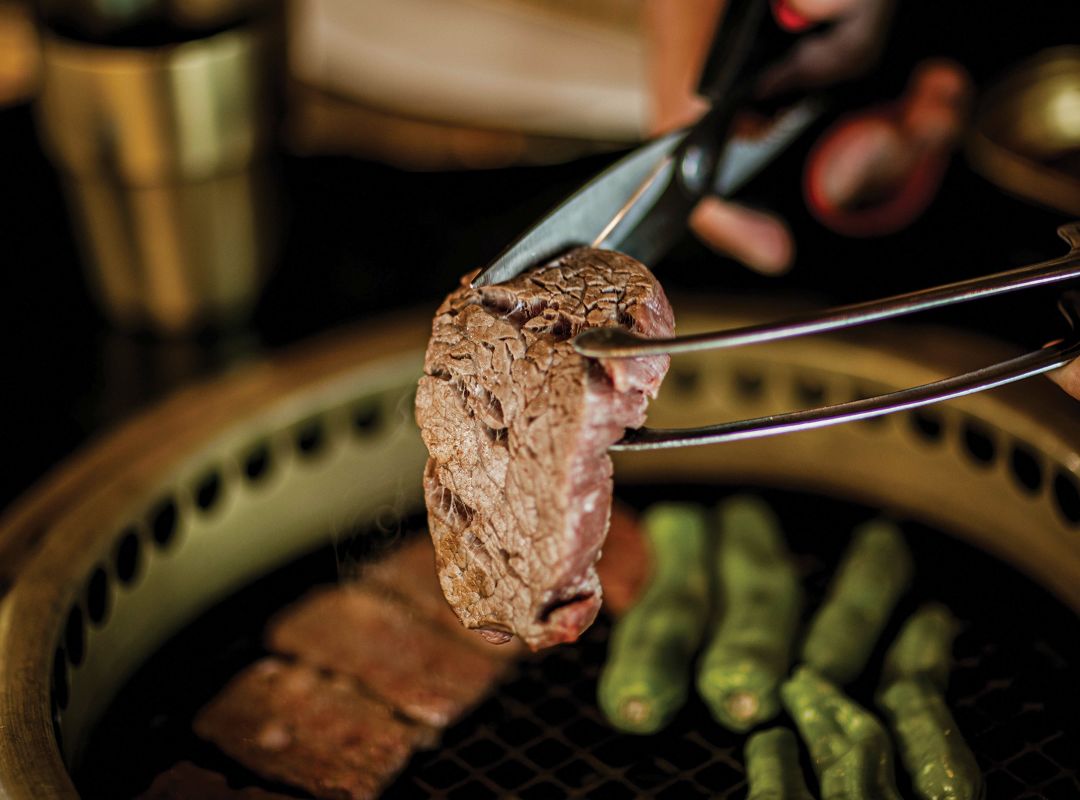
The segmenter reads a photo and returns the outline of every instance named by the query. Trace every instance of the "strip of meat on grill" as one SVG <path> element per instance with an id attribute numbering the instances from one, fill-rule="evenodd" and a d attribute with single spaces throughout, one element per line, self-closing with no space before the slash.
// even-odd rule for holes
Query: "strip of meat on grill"
<path id="1" fill-rule="evenodd" d="M 267 645 L 271 651 L 296 658 L 321 669 L 352 676 L 375 695 L 411 719 L 442 729 L 461 717 L 485 696 L 507 667 L 507 660 L 485 653 L 438 628 L 408 608 L 362 582 L 354 586 L 321 588 L 307 595 L 272 621 L 267 631 Z"/>
<path id="2" fill-rule="evenodd" d="M 313 667 L 268 657 L 244 669 L 197 716 L 193 725 L 197 734 L 258 775 L 298 787 L 327 800 L 362 800 L 377 797 L 382 788 L 403 768 L 415 748 L 432 744 L 436 733 L 428 726 L 403 721 L 384 703 L 364 693 L 350 677 L 327 674 Z"/>

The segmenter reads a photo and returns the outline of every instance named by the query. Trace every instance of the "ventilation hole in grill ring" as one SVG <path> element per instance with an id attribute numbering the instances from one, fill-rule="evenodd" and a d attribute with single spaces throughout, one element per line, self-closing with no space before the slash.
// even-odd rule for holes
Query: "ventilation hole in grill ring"
<path id="1" fill-rule="evenodd" d="M 108 576 L 104 568 L 99 566 L 94 571 L 87 585 L 86 597 L 87 615 L 91 623 L 95 625 L 100 625 L 106 617 L 109 609 Z"/>
<path id="2" fill-rule="evenodd" d="M 61 711 L 66 709 L 70 699 L 69 694 L 67 656 L 61 646 L 54 651 L 52 685 L 52 694 L 57 706 Z"/>
<path id="3" fill-rule="evenodd" d="M 965 451 L 974 463 L 984 466 L 992 465 L 997 453 L 997 447 L 992 435 L 986 428 L 973 421 L 969 421 L 964 424 L 962 435 L 962 442 Z"/>
<path id="4" fill-rule="evenodd" d="M 760 373 L 751 371 L 744 368 L 736 371 L 734 375 L 734 388 L 737 396 L 746 401 L 756 400 L 764 393 L 764 376 Z"/>
<path id="5" fill-rule="evenodd" d="M 272 468 L 272 457 L 269 444 L 264 442 L 252 447 L 243 459 L 243 473 L 250 483 L 257 483 L 266 478 Z"/>
<path id="6" fill-rule="evenodd" d="M 150 527 L 153 540 L 162 550 L 166 548 L 174 541 L 178 527 L 178 510 L 175 500 L 170 497 L 163 500 L 155 505 L 150 515 Z"/>
<path id="7" fill-rule="evenodd" d="M 1074 477 L 1069 473 L 1063 470 L 1059 470 L 1054 477 L 1053 492 L 1058 511 L 1066 521 L 1073 525 L 1080 523 L 1080 490 Z"/>
<path id="8" fill-rule="evenodd" d="M 141 543 L 135 528 L 127 528 L 120 536 L 115 553 L 115 566 L 117 578 L 124 585 L 130 585 L 138 574 L 140 568 L 141 554 Z"/>
<path id="9" fill-rule="evenodd" d="M 821 406 L 826 402 L 827 390 L 824 380 L 805 374 L 801 374 L 796 377 L 793 384 L 793 395 L 800 406 L 807 408 Z"/>
<path id="10" fill-rule="evenodd" d="M 370 436 L 378 433 L 383 426 L 384 420 L 383 410 L 377 402 L 369 401 L 360 404 L 353 408 L 350 416 L 352 427 L 355 433 L 361 436 Z"/>
<path id="11" fill-rule="evenodd" d="M 940 415 L 929 409 L 918 409 L 911 412 L 909 419 L 913 431 L 917 437 L 928 443 L 938 443 L 943 440 L 944 423 Z"/>
<path id="12" fill-rule="evenodd" d="M 323 424 L 321 420 L 317 418 L 304 423 L 297 431 L 295 441 L 298 450 L 304 457 L 312 457 L 321 452 L 324 447 L 326 438 Z"/>
<path id="13" fill-rule="evenodd" d="M 64 637 L 65 647 L 71 665 L 77 667 L 82 663 L 85 652 L 85 637 L 84 622 L 82 612 L 78 605 L 73 605 L 69 611 L 65 627 Z"/>
<path id="14" fill-rule="evenodd" d="M 700 370 L 686 367 L 681 367 L 672 370 L 668 379 L 675 389 L 681 395 L 692 395 L 698 390 L 700 383 Z"/>
<path id="15" fill-rule="evenodd" d="M 197 507 L 204 512 L 210 512 L 218 502 L 221 496 L 223 479 L 220 470 L 213 469 L 202 477 L 196 484 L 194 490 L 194 497 Z"/>
<path id="16" fill-rule="evenodd" d="M 1010 472 L 1018 487 L 1028 493 L 1035 494 L 1042 488 L 1044 476 L 1042 464 L 1030 448 L 1023 444 L 1017 443 L 1012 446 L 1009 462 Z"/>

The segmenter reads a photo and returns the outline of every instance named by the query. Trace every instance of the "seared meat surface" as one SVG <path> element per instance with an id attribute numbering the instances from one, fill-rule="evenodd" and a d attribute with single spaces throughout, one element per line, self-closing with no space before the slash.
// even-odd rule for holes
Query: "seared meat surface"
<path id="1" fill-rule="evenodd" d="M 295 657 L 319 668 L 354 677 L 379 698 L 409 718 L 436 727 L 444 727 L 456 721 L 484 697 L 507 667 L 506 660 L 486 653 L 439 628 L 401 604 L 375 590 L 360 585 L 346 588 L 330 587 L 314 591 L 278 616 L 268 627 L 267 644 L 272 652 Z M 488 645 L 490 652 L 499 649 Z"/>
<path id="2" fill-rule="evenodd" d="M 363 564 L 361 586 L 372 587 L 388 598 L 399 599 L 406 607 L 415 611 L 417 615 L 457 641 L 463 642 L 490 658 L 508 661 L 521 657 L 523 648 L 513 645 L 495 646 L 462 627 L 456 615 L 447 602 L 440 588 L 434 568 L 435 556 L 431 538 L 426 531 L 396 549 L 389 557 Z"/>
<path id="3" fill-rule="evenodd" d="M 375 797 L 401 769 L 413 750 L 434 745 L 439 729 L 454 722 L 476 705 L 511 667 L 521 648 L 494 647 L 464 630 L 442 596 L 433 569 L 434 553 L 429 536 L 420 535 L 377 560 L 363 563 L 358 582 L 317 588 L 278 614 L 266 628 L 266 646 L 274 654 L 243 670 L 197 715 L 195 733 L 264 778 L 290 784 L 323 799 Z M 235 795 L 220 776 L 195 766 L 180 764 L 159 776 L 145 797 L 247 797 L 252 788 Z"/>
<path id="4" fill-rule="evenodd" d="M 441 588 L 463 624 L 498 642 L 517 634 L 533 649 L 573 640 L 592 623 L 601 604 L 601 590 L 595 567 L 608 523 L 612 494 L 612 463 L 606 451 L 630 427 L 640 426 L 668 368 L 667 356 L 598 362 L 575 353 L 570 340 L 585 328 L 620 326 L 652 338 L 673 334 L 673 313 L 660 285 L 644 265 L 616 252 L 580 249 L 498 286 L 469 288 L 470 274 L 437 310 L 416 400 L 416 414 L 429 455 L 423 483 Z"/>
<path id="5" fill-rule="evenodd" d="M 326 800 L 360 800 L 377 797 L 383 787 L 403 768 L 414 748 L 432 741 L 432 729 L 399 720 L 391 708 L 363 693 L 352 679 L 328 675 L 308 665 L 293 664 L 271 657 L 255 663 L 236 676 L 194 720 L 195 732 L 259 775 L 296 786 Z"/>

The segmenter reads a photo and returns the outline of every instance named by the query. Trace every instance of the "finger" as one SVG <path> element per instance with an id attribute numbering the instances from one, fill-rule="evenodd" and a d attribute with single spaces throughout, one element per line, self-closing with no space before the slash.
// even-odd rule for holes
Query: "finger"
<path id="1" fill-rule="evenodd" d="M 1080 400 L 1080 359 L 1076 359 L 1063 367 L 1047 373 L 1047 376 L 1067 393 L 1075 399 Z"/>
<path id="2" fill-rule="evenodd" d="M 644 19 L 647 36 L 647 58 L 651 106 L 650 123 L 653 134 L 689 125 L 698 118 L 707 105 L 696 93 L 697 80 L 723 4 L 723 0 L 647 0 L 644 9 Z"/>
<path id="3" fill-rule="evenodd" d="M 742 207 L 711 196 L 702 200 L 690 215 L 690 227 L 709 247 L 732 257 L 762 274 L 781 274 L 790 267 L 794 251 L 793 239 L 785 224 L 774 216 Z"/>

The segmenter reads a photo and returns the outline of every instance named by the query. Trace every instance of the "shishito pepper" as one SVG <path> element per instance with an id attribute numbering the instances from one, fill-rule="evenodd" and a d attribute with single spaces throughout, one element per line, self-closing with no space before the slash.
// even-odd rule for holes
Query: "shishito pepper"
<path id="1" fill-rule="evenodd" d="M 882 724 L 869 712 L 848 698 L 832 684 L 808 667 L 802 666 L 795 670 L 792 677 L 781 686 L 781 696 L 785 707 L 795 722 L 810 753 L 819 784 L 822 800 L 901 800 L 895 785 L 892 753 L 888 735 Z"/>
<path id="2" fill-rule="evenodd" d="M 903 764 L 911 776 L 913 790 L 924 800 L 970 800 L 980 795 L 982 782 L 977 762 L 961 735 L 942 697 L 947 684 L 951 660 L 951 648 L 959 625 L 948 610 L 939 604 L 931 604 L 921 608 L 908 620 L 887 652 L 877 702 L 884 712 L 897 740 Z"/>
<path id="3" fill-rule="evenodd" d="M 802 660 L 823 676 L 840 685 L 846 684 L 858 676 L 865 666 L 882 631 L 898 600 L 910 581 L 912 570 L 912 559 L 898 527 L 885 520 L 875 520 L 858 527 L 830 586 L 828 595 L 812 620 L 802 647 Z"/>
<path id="4" fill-rule="evenodd" d="M 742 497 L 729 500 L 719 509 L 720 533 L 716 556 L 715 585 L 716 607 L 721 610 L 719 621 L 698 665 L 697 688 L 718 722 L 734 731 L 743 732 L 775 716 L 779 709 L 778 687 L 786 676 L 791 658 L 792 645 L 802 605 L 802 595 L 796 570 L 774 514 L 760 499 Z"/>
<path id="5" fill-rule="evenodd" d="M 886 653 L 882 674 L 881 686 L 886 686 L 898 680 L 921 677 L 926 679 L 940 691 L 945 691 L 950 670 L 952 645 L 960 626 L 947 607 L 937 603 L 931 603 L 920 608 L 909 618 Z"/>
<path id="6" fill-rule="evenodd" d="M 925 676 L 895 681 L 879 694 L 878 703 L 885 713 L 896 737 L 902 761 L 911 778 L 913 789 L 922 800 L 972 800 L 980 796 L 982 781 L 977 762 L 961 735 L 937 687 Z"/>
<path id="7" fill-rule="evenodd" d="M 708 565 L 709 539 L 704 508 L 689 504 L 665 503 L 651 506 L 643 516 L 644 531 L 652 549 L 653 575 L 643 597 L 616 623 L 611 637 L 607 661 L 600 675 L 598 690 L 599 705 L 613 726 L 627 732 L 645 734 L 660 730 L 686 701 L 690 679 L 692 659 L 700 644 L 709 617 L 710 583 Z"/>
<path id="8" fill-rule="evenodd" d="M 776 727 L 755 734 L 748 739 L 744 749 L 744 753 L 749 790 L 746 800 L 814 800 L 807 787 L 800 767 L 797 745 L 794 734 L 786 728 Z"/>

